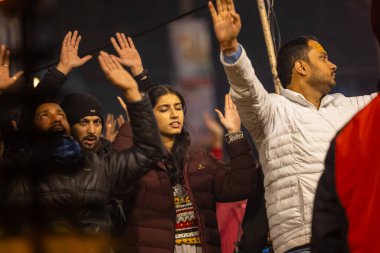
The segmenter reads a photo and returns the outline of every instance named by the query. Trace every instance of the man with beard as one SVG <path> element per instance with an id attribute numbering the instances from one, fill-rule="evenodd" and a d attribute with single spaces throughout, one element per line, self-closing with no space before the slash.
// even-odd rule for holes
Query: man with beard
<path id="1" fill-rule="evenodd" d="M 71 128 L 71 132 L 74 139 L 78 141 L 82 149 L 87 151 L 102 152 L 108 152 L 105 150 L 112 149 L 109 141 L 101 137 L 102 131 L 103 130 L 104 116 L 103 109 L 99 101 L 93 95 L 82 93 L 71 93 L 66 95 L 60 104 L 66 115 Z"/>
<path id="2" fill-rule="evenodd" d="M 221 60 L 228 78 L 231 89 L 230 93 L 236 105 L 243 123 L 250 133 L 255 143 L 263 169 L 266 206 L 270 232 L 275 253 L 292 252 L 310 252 L 312 210 L 317 185 L 324 168 L 324 161 L 331 141 L 337 132 L 346 122 L 377 95 L 348 98 L 341 94 L 328 94 L 335 85 L 335 74 L 337 67 L 329 59 L 326 51 L 314 36 L 305 36 L 294 39 L 282 46 L 277 56 L 277 69 L 282 85 L 286 88 L 280 88 L 280 94 L 269 94 L 260 82 L 244 49 L 238 42 L 237 38 L 241 28 L 240 16 L 236 13 L 233 0 L 217 0 L 215 9 L 213 2 L 209 1 L 209 8 L 213 21 L 215 34 L 221 49 Z M 242 231 L 247 234 L 255 231 Z"/>
<path id="3" fill-rule="evenodd" d="M 103 52 L 99 59 L 103 71 L 111 82 L 123 90 L 127 101 L 133 134 L 133 146 L 127 150 L 107 156 L 81 150 L 79 144 L 70 137 L 70 129 L 64 111 L 54 100 L 46 99 L 38 101 L 34 101 L 22 111 L 19 124 L 20 131 L 28 138 L 30 148 L 21 150 L 18 155 L 5 160 L 0 160 L 0 234 L 40 231 L 51 233 L 72 233 L 81 232 L 87 234 L 109 234 L 111 225 L 108 206 L 108 201 L 112 198 L 122 198 L 136 181 L 154 164 L 162 157 L 162 145 L 159 141 L 158 130 L 149 99 L 141 96 L 136 82 L 128 72 Z"/>

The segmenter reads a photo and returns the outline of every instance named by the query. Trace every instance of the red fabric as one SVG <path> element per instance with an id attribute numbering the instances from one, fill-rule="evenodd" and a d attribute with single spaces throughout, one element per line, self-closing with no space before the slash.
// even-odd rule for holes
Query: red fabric
<path id="1" fill-rule="evenodd" d="M 239 241 L 242 234 L 241 224 L 243 220 L 244 215 L 246 206 L 246 200 L 242 201 L 226 203 L 217 203 L 217 216 L 218 226 L 221 238 L 221 253 L 233 253 L 236 247 L 236 242 Z"/>
<path id="2" fill-rule="evenodd" d="M 236 247 L 236 242 L 239 241 L 240 237 L 242 233 L 241 224 L 244 216 L 246 205 L 246 200 L 242 201 L 222 203 L 217 203 L 217 210 L 216 212 L 221 241 L 221 253 L 233 253 Z M 217 159 L 222 160 L 223 154 L 222 149 L 214 148 L 210 151 Z"/>
<path id="3" fill-rule="evenodd" d="M 379 214 L 380 206 L 380 97 L 378 97 L 357 115 L 353 119 L 341 132 L 336 140 L 335 161 L 336 190 L 342 205 L 346 212 L 348 223 L 348 242 L 351 253 L 367 252 L 380 252 L 380 243 L 378 236 L 380 225 L 380 218 Z"/>

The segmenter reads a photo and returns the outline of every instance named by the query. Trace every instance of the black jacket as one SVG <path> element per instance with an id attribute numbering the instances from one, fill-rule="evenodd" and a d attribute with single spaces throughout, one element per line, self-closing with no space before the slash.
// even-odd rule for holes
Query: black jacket
<path id="1" fill-rule="evenodd" d="M 131 119 L 133 131 L 134 146 L 122 152 L 108 155 L 99 155 L 94 152 L 84 153 L 84 161 L 80 166 L 67 168 L 53 164 L 36 164 L 36 160 L 33 155 L 29 158 L 19 159 L 15 161 L 2 161 L 1 172 L 9 170 L 17 173 L 10 173 L 11 177 L 4 177 L 5 173 L 2 173 L 0 195 L 0 219 L 3 229 L 7 229 L 10 220 L 12 229 L 21 228 L 27 228 L 48 229 L 48 231 L 59 232 L 75 229 L 88 233 L 108 233 L 110 226 L 109 212 L 107 204 L 112 197 L 122 198 L 134 183 L 162 157 L 162 148 L 154 116 L 148 99 L 144 97 L 142 101 L 128 104 L 129 112 Z"/>

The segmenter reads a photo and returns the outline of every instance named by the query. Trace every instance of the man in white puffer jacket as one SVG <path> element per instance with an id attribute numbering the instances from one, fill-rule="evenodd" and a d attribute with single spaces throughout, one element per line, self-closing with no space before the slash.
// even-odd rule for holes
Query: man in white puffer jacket
<path id="1" fill-rule="evenodd" d="M 341 94 L 327 95 L 335 85 L 335 72 L 337 68 L 328 58 L 327 53 L 314 37 L 300 37 L 289 42 L 280 49 L 277 68 L 281 82 L 287 89 L 280 89 L 280 95 L 270 94 L 266 91 L 256 76 L 253 67 L 242 46 L 238 43 L 237 39 L 241 26 L 240 17 L 235 11 L 233 0 L 217 0 L 217 8 L 209 1 L 209 7 L 213 20 L 215 33 L 221 49 L 221 60 L 228 78 L 231 88 L 230 92 L 235 102 L 244 126 L 248 129 L 258 150 L 265 177 L 264 181 L 267 212 L 271 237 L 273 241 L 273 246 L 276 253 L 291 252 L 310 252 L 311 224 L 314 197 L 319 179 L 324 168 L 324 161 L 331 141 L 337 132 L 362 108 L 372 100 L 376 95 L 365 96 L 348 98 Z"/>

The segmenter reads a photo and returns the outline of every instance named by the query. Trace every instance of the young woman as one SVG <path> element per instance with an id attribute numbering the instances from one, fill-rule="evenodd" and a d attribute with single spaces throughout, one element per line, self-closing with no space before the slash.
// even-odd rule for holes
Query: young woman
<path id="1" fill-rule="evenodd" d="M 235 106 L 227 94 L 226 99 L 225 115 L 217 111 L 223 125 L 228 130 L 227 139 L 228 144 L 227 148 L 231 161 L 231 166 L 224 165 L 202 148 L 191 144 L 190 136 L 184 125 L 186 107 L 184 99 L 179 93 L 168 86 L 159 85 L 150 89 L 148 93 L 158 125 L 162 142 L 165 149 L 165 157 L 138 181 L 130 194 L 130 198 L 124 201 L 127 224 L 122 241 L 123 252 L 164 253 L 220 252 L 220 238 L 218 230 L 215 210 L 217 201 L 222 202 L 236 201 L 245 199 L 254 188 L 257 170 L 250 146 L 240 130 L 240 120 Z"/>

